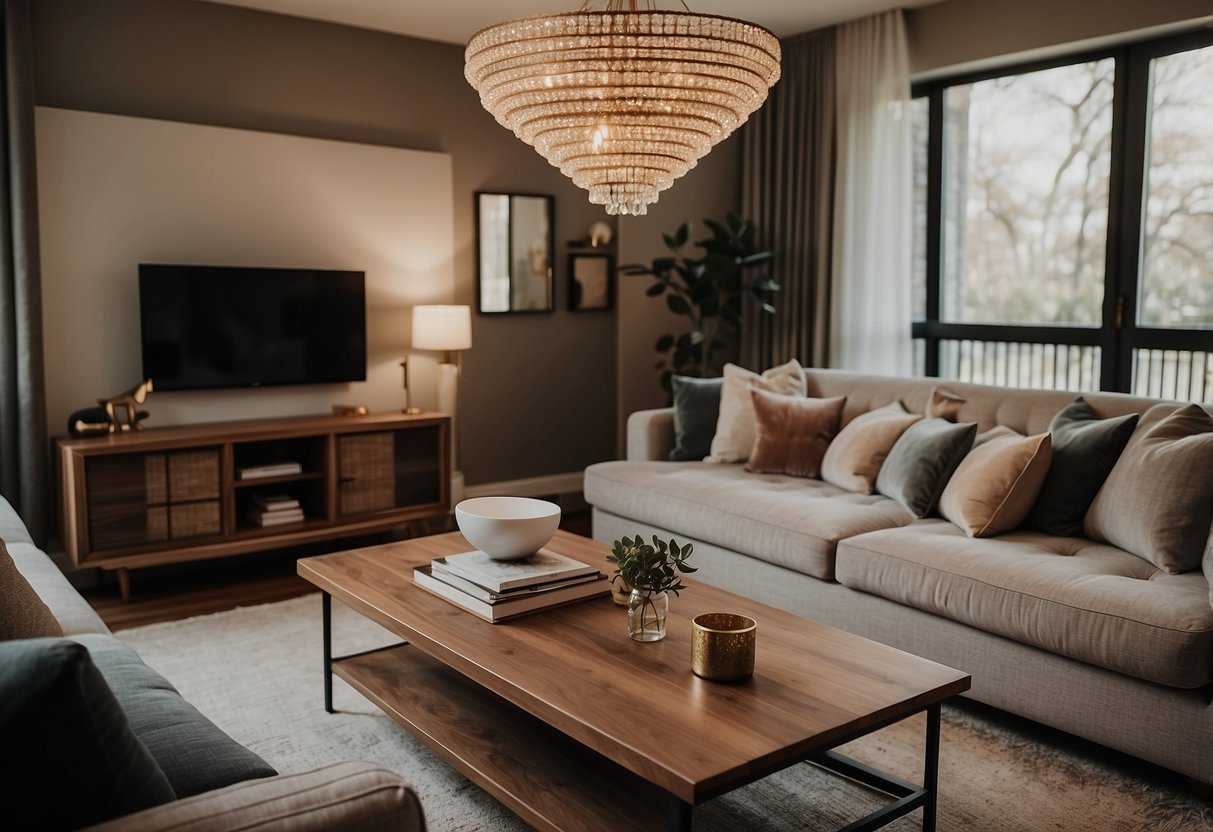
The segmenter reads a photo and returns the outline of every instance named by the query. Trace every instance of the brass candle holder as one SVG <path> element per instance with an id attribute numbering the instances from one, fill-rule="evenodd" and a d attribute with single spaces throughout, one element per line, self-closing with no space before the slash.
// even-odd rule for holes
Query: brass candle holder
<path id="1" fill-rule="evenodd" d="M 756 621 L 745 616 L 729 613 L 707 613 L 694 617 L 692 624 L 692 671 L 699 677 L 715 681 L 739 681 L 752 676 L 754 668 L 756 641 Z"/>

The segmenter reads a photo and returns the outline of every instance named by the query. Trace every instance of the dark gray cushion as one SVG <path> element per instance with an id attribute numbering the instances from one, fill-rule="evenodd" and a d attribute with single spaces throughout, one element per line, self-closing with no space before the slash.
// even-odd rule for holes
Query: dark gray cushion
<path id="1" fill-rule="evenodd" d="M 61 638 L 40 638 L 0 643 L 0 802 L 5 829 L 67 830 L 80 828 L 173 801 L 175 793 L 150 753 L 134 734 L 121 707 L 82 645 Z"/>
<path id="2" fill-rule="evenodd" d="M 110 635 L 83 635 L 75 638 L 89 649 L 93 659 L 128 716 L 133 731 L 148 748 L 180 799 L 251 779 L 273 776 L 278 773 L 261 758 L 235 741 L 183 699 L 170 683 L 142 662 L 138 654 Z"/>
<path id="3" fill-rule="evenodd" d="M 1031 511 L 1023 523 L 1023 527 L 1061 536 L 1082 536 L 1085 514 L 1125 448 L 1138 422 L 1138 414 L 1130 414 L 1114 418 L 1100 419 L 1088 403 L 1080 397 L 1057 414 L 1051 421 L 1053 456 L 1044 486 Z"/>
<path id="4" fill-rule="evenodd" d="M 894 445 L 880 469 L 876 483 L 876 491 L 897 501 L 918 518 L 926 517 L 931 513 L 950 478 L 965 455 L 972 449 L 977 430 L 976 423 L 954 424 L 942 418 L 928 418 L 917 422 L 906 429 Z"/>
<path id="5" fill-rule="evenodd" d="M 709 455 L 719 416 L 723 378 L 702 379 L 674 375 L 671 379 L 674 412 L 673 417 L 675 444 L 669 455 L 669 459 L 675 461 L 698 461 Z"/>

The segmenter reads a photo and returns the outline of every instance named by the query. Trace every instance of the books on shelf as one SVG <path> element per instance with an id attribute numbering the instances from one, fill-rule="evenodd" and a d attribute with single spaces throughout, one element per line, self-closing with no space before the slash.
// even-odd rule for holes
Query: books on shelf
<path id="1" fill-rule="evenodd" d="M 537 585 L 584 575 L 595 574 L 598 570 L 594 567 L 543 548 L 531 557 L 522 560 L 504 561 L 493 560 L 479 550 L 448 556 L 437 561 L 445 571 L 495 592 Z"/>
<path id="2" fill-rule="evenodd" d="M 455 580 L 465 580 L 438 570 L 436 560 L 433 564 L 416 567 L 413 574 L 414 584 L 491 623 L 496 623 L 526 614 L 610 593 L 610 583 L 604 575 L 590 567 L 592 573 L 529 587 L 520 587 L 506 593 L 494 593 L 473 583 L 474 590 L 468 591 L 466 585 L 456 585 Z"/>
<path id="3" fill-rule="evenodd" d="M 263 465 L 242 467 L 238 469 L 239 478 L 243 480 L 283 476 L 302 473 L 302 465 L 297 462 L 281 462 Z"/>
<path id="4" fill-rule="evenodd" d="M 298 500 L 284 494 L 255 494 L 252 499 L 253 504 L 262 511 L 271 512 L 300 508 L 300 504 Z"/>
<path id="5" fill-rule="evenodd" d="M 253 508 L 249 511 L 248 518 L 255 525 L 266 527 L 301 522 L 305 519 L 304 512 L 300 507 L 271 511 L 264 511 Z"/>

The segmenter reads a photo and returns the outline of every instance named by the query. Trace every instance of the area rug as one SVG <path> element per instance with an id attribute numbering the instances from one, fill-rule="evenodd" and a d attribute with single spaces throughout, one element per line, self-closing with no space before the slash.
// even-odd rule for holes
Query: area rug
<path id="1" fill-rule="evenodd" d="M 323 711 L 320 599 L 314 594 L 292 600 L 122 631 L 119 636 L 223 729 L 283 772 L 298 772 L 336 761 L 366 760 L 398 772 L 417 788 L 431 829 L 449 832 L 515 832 L 529 827 L 391 721 L 340 679 L 335 681 L 335 715 Z M 944 832 L 1021 832 L 1026 830 L 1192 832 L 1213 832 L 1213 807 L 1190 796 L 1175 780 L 1146 767 L 1109 759 L 1096 747 L 1054 735 L 1042 728 L 964 706 L 945 708 L 941 744 L 941 786 L 938 828 Z M 855 784 L 802 764 L 694 809 L 695 828 L 704 832 L 754 832 L 758 830 L 835 830 L 882 805 L 880 797 Z M 905 778 L 920 781 L 924 719 L 920 717 L 892 726 L 843 748 L 843 752 Z M 395 642 L 390 633 L 334 602 L 334 651 L 339 656 Z M 921 829 L 917 812 L 886 827 L 894 832 Z"/>

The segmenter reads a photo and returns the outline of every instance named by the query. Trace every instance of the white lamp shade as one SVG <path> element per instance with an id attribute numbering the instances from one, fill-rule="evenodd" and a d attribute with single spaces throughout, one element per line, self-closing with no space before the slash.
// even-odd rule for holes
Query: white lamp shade
<path id="1" fill-rule="evenodd" d="M 472 347 L 470 316 L 470 307 L 465 305 L 420 305 L 412 308 L 412 346 L 416 349 L 444 351 L 466 350 Z"/>

